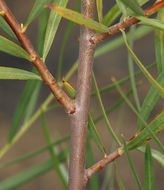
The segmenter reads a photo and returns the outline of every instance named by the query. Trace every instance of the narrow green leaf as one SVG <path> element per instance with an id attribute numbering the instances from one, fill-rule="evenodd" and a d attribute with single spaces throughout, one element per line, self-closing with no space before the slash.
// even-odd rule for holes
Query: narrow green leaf
<path id="1" fill-rule="evenodd" d="M 28 122 L 32 115 L 35 109 L 39 94 L 42 83 L 40 82 L 36 82 L 34 86 L 35 86 L 35 88 L 30 90 L 32 90 L 31 96 L 28 102 L 28 104 L 27 104 L 25 109 L 26 109 L 24 117 L 24 121 L 23 121 L 24 123 Z"/>
<path id="2" fill-rule="evenodd" d="M 0 182 L 0 189 L 4 190 L 8 190 L 15 189 L 20 186 L 40 176 L 44 174 L 52 169 L 53 169 L 53 164 L 51 160 L 49 160 L 34 166 L 29 169 L 24 171 L 9 178 Z"/>
<path id="3" fill-rule="evenodd" d="M 30 82 L 27 82 L 27 85 L 25 87 L 23 92 L 17 105 L 16 110 L 14 113 L 14 114 L 10 128 L 10 130 L 8 136 L 8 143 L 12 143 L 11 142 L 16 134 L 19 128 L 24 115 L 27 109 L 27 106 L 30 100 L 31 96 L 32 93 L 35 88 L 37 83 L 34 81 Z"/>
<path id="4" fill-rule="evenodd" d="M 18 40 L 16 36 L 9 25 L 8 24 L 3 17 L 3 16 L 0 15 L 0 28 L 7 34 L 11 37 L 16 40 Z"/>
<path id="5" fill-rule="evenodd" d="M 160 125 L 162 125 L 164 121 L 163 117 L 164 111 L 164 109 L 150 124 L 153 126 L 151 127 L 149 126 L 142 117 L 137 111 L 129 100 L 124 93 L 120 87 L 118 83 L 117 83 L 115 78 L 112 78 L 112 80 L 116 85 L 117 89 L 122 97 L 123 97 L 125 101 L 129 106 L 132 110 L 143 123 L 145 125 L 146 133 L 147 136 L 145 138 L 145 133 L 141 133 L 141 131 L 139 132 L 140 136 L 137 134 L 132 138 L 131 138 L 129 143 L 128 144 L 128 148 L 130 148 L 129 145 L 132 141 L 137 139 L 137 136 L 139 141 L 133 144 L 134 147 L 130 147 L 133 148 L 137 148 L 135 147 L 140 146 L 149 138 L 153 138 L 162 151 L 163 153 L 164 151 L 164 147 L 158 138 L 157 139 L 156 133 L 157 133 L 164 129 L 164 127 Z M 141 138 L 144 137 L 143 139 Z"/>
<path id="6" fill-rule="evenodd" d="M 15 43 L 0 35 L 0 51 L 2 51 L 9 54 L 17 57 L 24 58 L 28 60 L 30 60 L 30 56 L 29 55 L 23 48 L 19 46 Z"/>
<path id="7" fill-rule="evenodd" d="M 121 13 L 119 7 L 116 5 L 114 5 L 105 16 L 103 20 L 103 24 L 107 26 L 111 25 L 114 21 Z"/>
<path id="8" fill-rule="evenodd" d="M 126 6 L 130 8 L 133 12 L 139 15 L 143 15 L 144 17 L 144 12 L 137 1 L 138 0 L 129 0 L 131 1 L 127 0 L 121 0 L 125 5 Z"/>
<path id="9" fill-rule="evenodd" d="M 155 189 L 154 184 L 154 169 L 152 157 L 151 152 L 150 144 L 148 143 L 146 146 L 145 156 L 144 169 L 145 170 L 144 175 L 144 190 L 153 190 Z"/>
<path id="10" fill-rule="evenodd" d="M 33 7 L 31 11 L 24 27 L 25 27 L 25 30 L 31 22 L 38 16 L 45 7 L 43 7 L 51 2 L 51 0 L 36 0 Z"/>
<path id="11" fill-rule="evenodd" d="M 120 21 L 124 20 L 122 19 L 125 18 L 128 16 L 127 10 L 127 7 L 125 5 L 122 1 L 123 0 L 116 0 L 116 2 L 122 14 L 122 18 L 121 16 Z"/>
<path id="12" fill-rule="evenodd" d="M 26 160 L 34 157 L 37 156 L 42 153 L 48 150 L 49 146 L 49 145 L 42 147 L 34 151 L 27 154 L 24 154 L 24 155 L 10 161 L 3 163 L 0 164 L 0 168 L 2 168 L 6 167 L 10 165 L 16 164 Z M 58 145 L 69 140 L 71 138 L 68 136 L 66 136 L 62 138 L 56 141 L 55 141 L 51 144 L 50 145 L 50 146 L 54 146 L 53 147 Z"/>
<path id="13" fill-rule="evenodd" d="M 125 188 L 119 175 L 119 173 L 117 165 L 115 161 L 114 160 L 114 164 L 116 176 L 116 180 L 120 190 L 125 190 Z"/>
<path id="14" fill-rule="evenodd" d="M 15 80 L 13 79 L 18 80 L 41 80 L 41 77 L 38 75 L 32 72 L 27 71 L 20 69 L 15 68 L 3 67 L 0 66 L 0 79 L 10 79 Z"/>
<path id="15" fill-rule="evenodd" d="M 65 18 L 74 22 L 78 24 L 83 25 L 89 28 L 97 31 L 102 32 L 108 33 L 109 31 L 108 27 L 102 24 L 97 22 L 92 19 L 85 16 L 79 13 L 69 9 L 58 6 L 52 4 L 47 6 L 52 9 L 58 14 Z"/>
<path id="16" fill-rule="evenodd" d="M 131 170 L 135 180 L 138 186 L 139 190 L 143 190 L 141 183 L 136 172 L 133 164 L 128 151 L 128 147 L 126 143 L 125 138 L 122 136 L 124 146 L 124 150 L 126 154 L 127 159 Z"/>
<path id="17" fill-rule="evenodd" d="M 155 30 L 155 46 L 156 58 L 158 69 L 158 73 L 161 73 L 163 71 L 164 73 L 164 31 L 160 30 L 156 29 L 158 30 Z M 160 21 L 164 22 L 164 8 L 161 8 L 158 12 L 157 19 L 162 20 Z"/>
<path id="18" fill-rule="evenodd" d="M 156 90 L 154 86 L 152 86 L 147 95 L 146 98 L 145 98 L 140 111 L 140 115 L 142 115 L 142 118 L 146 121 L 148 118 L 151 112 L 158 101 L 160 97 L 160 96 L 157 89 Z M 163 88 L 164 86 L 164 72 L 163 72 L 158 76 L 157 81 Z M 138 119 L 138 128 L 139 130 L 142 129 L 143 125 L 142 121 Z"/>
<path id="19" fill-rule="evenodd" d="M 105 156 L 106 155 L 106 151 L 100 137 L 98 132 L 95 126 L 94 122 L 90 113 L 89 112 L 88 121 L 88 127 L 92 136 L 92 137 L 94 140 L 97 146 L 104 155 Z"/>
<path id="20" fill-rule="evenodd" d="M 97 11 L 98 15 L 99 22 L 102 23 L 103 21 L 103 4 L 102 0 L 96 0 Z"/>
<path id="21" fill-rule="evenodd" d="M 132 57 L 129 51 L 128 54 L 128 66 L 130 75 L 130 79 L 133 92 L 133 96 L 136 104 L 136 106 L 138 110 L 139 112 L 140 110 L 140 103 L 136 87 L 135 77 L 134 70 L 134 65 Z M 136 27 L 135 26 L 131 26 L 129 34 L 129 39 L 128 37 L 129 43 L 129 47 L 130 45 L 131 49 L 133 49 L 134 35 L 133 35 L 135 32 Z"/>
<path id="22" fill-rule="evenodd" d="M 47 22 L 49 17 L 49 13 L 47 9 L 44 9 L 40 14 L 39 19 L 38 28 L 38 32 L 37 47 L 37 52 L 41 58 L 42 56 L 43 58 L 43 51 L 45 39 L 45 37 L 47 26 Z"/>
<path id="23" fill-rule="evenodd" d="M 47 143 L 49 147 L 49 151 L 53 164 L 54 167 L 63 185 L 66 190 L 67 188 L 67 179 L 66 179 L 60 166 L 60 163 L 58 159 L 57 153 L 56 153 L 54 148 L 51 146 L 50 146 L 52 143 L 51 139 L 47 126 L 45 117 L 43 112 L 42 111 L 41 117 L 42 127 L 45 138 Z"/>
<path id="24" fill-rule="evenodd" d="M 125 33 L 122 29 L 123 38 L 126 45 L 128 49 L 132 55 L 136 63 L 141 70 L 145 76 L 149 81 L 158 91 L 163 98 L 164 96 L 164 89 L 151 75 L 143 65 L 131 49 L 128 43 L 127 42 Z"/>
<path id="25" fill-rule="evenodd" d="M 134 136 L 135 137 L 131 139 L 128 143 L 128 145 L 127 145 L 129 150 L 134 149 L 144 144 L 147 140 L 151 138 L 151 136 L 149 132 L 150 129 L 156 134 L 163 130 L 164 130 L 164 111 L 162 111 L 159 115 L 155 117 L 156 118 L 152 120 L 148 125 L 149 126 L 144 128 Z"/>
<path id="26" fill-rule="evenodd" d="M 158 151 L 154 149 L 151 149 L 151 153 L 153 158 L 164 168 L 164 154 L 163 154 Z M 146 151 L 145 147 L 140 147 L 136 149 L 140 151 L 143 153 L 145 153 L 145 149 Z"/>
<path id="27" fill-rule="evenodd" d="M 53 10 L 51 10 L 47 25 L 45 37 L 44 42 L 43 55 L 43 59 L 45 60 L 47 56 L 52 44 L 58 28 L 59 24 L 61 20 L 61 16 L 57 15 Z M 68 2 L 68 0 L 55 0 L 55 5 L 61 6 L 62 7 L 66 7 L 66 6 Z"/>
<path id="28" fill-rule="evenodd" d="M 90 167 L 95 163 L 94 158 L 93 151 L 90 143 L 90 139 L 88 136 L 87 140 L 86 151 L 87 163 L 87 167 Z M 99 190 L 99 183 L 98 174 L 95 174 L 89 181 L 90 185 L 90 189 L 93 190 Z"/>
<path id="29" fill-rule="evenodd" d="M 114 131 L 113 130 L 106 114 L 105 109 L 102 102 L 100 94 L 96 80 L 94 73 L 92 71 L 92 75 L 93 81 L 97 95 L 100 105 L 101 108 L 103 113 L 107 128 L 111 134 L 113 138 L 118 145 L 121 145 L 121 143 L 118 138 Z"/>
<path id="30" fill-rule="evenodd" d="M 164 30 L 164 22 L 160 20 L 155 19 L 142 16 L 135 16 L 136 18 L 140 20 L 145 24 L 149 25 L 155 28 L 162 30 Z"/>
<path id="31" fill-rule="evenodd" d="M 58 64 L 57 77 L 57 81 L 60 81 L 61 80 L 61 76 L 63 61 L 65 49 L 67 44 L 68 44 L 68 40 L 70 39 L 71 32 L 75 24 L 76 23 L 74 23 L 70 21 L 69 24 L 68 24 L 66 29 L 65 32 L 62 43 L 59 56 Z M 75 11 L 79 11 L 80 10 L 81 0 L 78 0 L 75 7 Z"/>

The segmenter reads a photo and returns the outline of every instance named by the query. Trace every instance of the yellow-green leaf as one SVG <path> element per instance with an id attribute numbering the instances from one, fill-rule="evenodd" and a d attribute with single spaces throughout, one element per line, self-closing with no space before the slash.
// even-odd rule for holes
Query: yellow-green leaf
<path id="1" fill-rule="evenodd" d="M 158 30 L 155 30 L 155 44 L 156 56 L 156 60 L 158 68 L 158 73 L 162 73 L 160 72 L 164 71 L 164 31 L 160 30 L 156 29 Z M 164 22 L 164 8 L 163 8 L 159 10 L 157 18 L 158 19 Z"/>
<path id="2" fill-rule="evenodd" d="M 59 24 L 61 20 L 61 16 L 57 14 L 52 10 L 50 13 L 50 16 L 49 16 L 46 30 L 45 35 L 43 51 L 43 60 L 45 60 L 47 56 L 53 42 L 58 28 L 59 26 Z M 66 7 L 66 6 L 68 2 L 68 0 L 55 0 L 55 4 L 62 7 Z"/>
<path id="3" fill-rule="evenodd" d="M 0 79 L 10 79 L 14 80 L 12 79 L 19 80 L 41 80 L 41 77 L 34 73 L 30 72 L 20 69 L 14 68 L 4 67 L 0 67 Z"/>
<path id="4" fill-rule="evenodd" d="M 99 22 L 102 23 L 103 21 L 103 5 L 102 0 L 96 0 L 97 10 Z"/>
<path id="5" fill-rule="evenodd" d="M 44 4 L 45 5 L 51 2 L 51 0 L 36 0 L 32 9 L 26 22 L 25 27 L 26 29 L 28 26 L 33 20 L 34 19 L 37 17 L 44 8 Z"/>
<path id="6" fill-rule="evenodd" d="M 154 187 L 154 167 L 152 157 L 151 150 L 149 142 L 146 146 L 145 156 L 144 169 L 145 167 L 144 171 L 145 169 L 144 176 L 144 190 L 152 190 L 156 189 Z"/>
<path id="7" fill-rule="evenodd" d="M 144 23 L 158 29 L 163 30 L 164 30 L 164 22 L 160 20 L 151 18 L 149 18 L 142 16 L 135 16 L 136 18 L 140 20 Z"/>
<path id="8" fill-rule="evenodd" d="M 79 13 L 69 9 L 57 6 L 53 5 L 55 4 L 51 4 L 46 6 L 52 9 L 58 14 L 65 18 L 74 22 L 78 24 L 83 25 L 91 29 L 95 30 L 99 32 L 103 32 L 107 33 L 109 32 L 108 27 L 102 24 L 95 21 L 94 20 Z"/>
<path id="9" fill-rule="evenodd" d="M 11 55 L 18 57 L 24 58 L 28 60 L 30 60 L 30 55 L 21 47 L 15 43 L 0 35 L 0 51 L 2 51 Z"/>
<path id="10" fill-rule="evenodd" d="M 164 89 L 152 76 L 147 70 L 138 58 L 130 47 L 127 41 L 126 36 L 124 31 L 122 30 L 123 37 L 125 44 L 132 55 L 136 63 L 145 76 L 149 81 L 158 91 L 161 96 L 164 97 Z"/>
<path id="11" fill-rule="evenodd" d="M 144 17 L 144 12 L 137 1 L 138 0 L 120 0 L 128 7 L 135 13 L 139 15 L 143 15 Z"/>
<path id="12" fill-rule="evenodd" d="M 128 142 L 127 147 L 128 145 L 128 150 L 134 149 L 144 144 L 147 140 L 151 138 L 151 136 L 147 127 L 146 127 L 139 132 Z M 155 119 L 151 121 L 152 122 L 148 124 L 148 127 L 156 134 L 163 130 L 164 130 L 164 110 L 156 117 L 155 118 Z"/>

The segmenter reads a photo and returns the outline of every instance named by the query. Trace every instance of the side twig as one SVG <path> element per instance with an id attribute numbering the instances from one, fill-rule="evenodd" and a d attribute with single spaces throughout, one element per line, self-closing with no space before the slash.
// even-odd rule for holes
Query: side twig
<path id="1" fill-rule="evenodd" d="M 63 106 L 67 113 L 74 113 L 75 111 L 75 104 L 73 100 L 67 96 L 67 95 L 60 87 L 54 78 L 48 70 L 42 59 L 40 58 L 34 49 L 30 41 L 27 37 L 23 29 L 18 22 L 9 9 L 4 1 L 5 0 L 0 0 L 0 13 L 4 18 L 6 21 L 10 26 L 16 35 L 22 46 L 27 52 L 30 56 L 31 57 L 31 61 L 36 68 L 40 74 L 43 80 L 47 85 L 50 89 L 56 98 L 59 103 Z"/>
<path id="2" fill-rule="evenodd" d="M 89 29 L 81 25 L 80 38 L 79 61 L 78 73 L 77 90 L 77 94 L 75 102 L 76 102 L 76 111 L 75 113 L 71 115 L 71 151 L 70 158 L 69 181 L 69 189 L 72 190 L 83 190 L 85 187 L 87 181 L 85 178 L 85 160 L 86 144 L 87 126 L 88 118 L 88 114 L 90 95 L 91 77 L 93 61 L 93 57 L 95 46 L 89 40 L 90 38 L 93 34 L 92 30 Z M 93 18 L 94 6 L 94 0 L 82 0 L 81 10 L 82 14 L 91 18 Z"/>
<path id="3" fill-rule="evenodd" d="M 124 21 L 116 24 L 110 27 L 109 28 L 109 33 L 104 33 L 94 34 L 90 39 L 90 41 L 96 45 L 98 45 L 98 43 L 107 38 L 113 35 L 121 30 L 125 30 L 124 29 L 129 27 L 134 24 L 136 24 L 141 21 L 134 17 L 127 17 Z M 149 16 L 156 12 L 157 11 L 164 6 L 164 0 L 162 0 L 154 4 L 148 8 L 143 12 L 145 12 L 145 16 Z"/>
<path id="4" fill-rule="evenodd" d="M 122 146 L 116 150 L 112 153 L 108 155 L 104 158 L 89 168 L 87 169 L 85 175 L 86 175 L 86 179 L 89 180 L 91 177 L 93 175 L 97 172 L 102 169 L 108 164 L 115 160 L 117 158 L 121 156 L 121 152 L 123 148 Z"/>

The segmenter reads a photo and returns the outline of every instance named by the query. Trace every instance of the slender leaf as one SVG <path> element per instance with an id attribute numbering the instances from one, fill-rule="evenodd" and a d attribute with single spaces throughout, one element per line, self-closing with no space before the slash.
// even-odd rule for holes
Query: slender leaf
<path id="1" fill-rule="evenodd" d="M 123 15 L 122 16 L 120 20 L 121 21 L 128 16 L 127 9 L 127 8 L 122 1 L 123 0 L 116 0 L 116 2 L 119 8 Z"/>
<path id="2" fill-rule="evenodd" d="M 27 71 L 20 69 L 15 68 L 3 67 L 0 66 L 0 79 L 5 79 L 20 80 L 41 80 L 41 77 L 38 75 L 32 72 Z"/>
<path id="3" fill-rule="evenodd" d="M 137 1 L 138 0 L 129 0 L 131 1 L 127 0 L 120 0 L 128 7 L 135 13 L 139 15 L 143 15 L 144 17 L 144 12 Z"/>
<path id="4" fill-rule="evenodd" d="M 93 152 L 92 149 L 90 142 L 90 138 L 88 136 L 87 141 L 86 151 L 87 163 L 87 167 L 90 167 L 95 163 L 94 158 Z M 90 185 L 90 189 L 93 190 L 99 190 L 99 183 L 98 174 L 95 174 L 89 181 Z"/>
<path id="5" fill-rule="evenodd" d="M 151 75 L 143 65 L 131 49 L 128 43 L 127 44 L 126 36 L 124 31 L 122 31 L 123 37 L 123 38 L 128 49 L 132 55 L 136 63 L 141 70 L 144 74 L 145 76 L 149 81 L 158 91 L 163 98 L 164 96 L 164 89 Z"/>
<path id="6" fill-rule="evenodd" d="M 38 16 L 45 7 L 43 7 L 51 2 L 51 0 L 36 0 L 33 7 L 31 11 L 24 27 L 27 28 L 30 23 Z"/>
<path id="7" fill-rule="evenodd" d="M 58 64 L 57 77 L 57 81 L 60 81 L 61 79 L 61 75 L 63 62 L 64 52 L 70 36 L 71 34 L 71 32 L 75 24 L 76 23 L 74 23 L 70 21 L 69 24 L 68 24 L 66 29 L 65 32 L 62 43 L 59 56 Z M 75 11 L 79 11 L 80 10 L 81 0 L 78 0 L 75 7 Z"/>
<path id="8" fill-rule="evenodd" d="M 130 167 L 135 180 L 138 186 L 139 190 L 143 190 L 141 183 L 138 177 L 133 164 L 128 151 L 128 147 L 126 143 L 125 138 L 122 136 L 124 146 L 124 150 L 126 154 L 127 159 Z"/>
<path id="9" fill-rule="evenodd" d="M 152 120 L 148 125 L 149 126 L 144 128 L 134 136 L 135 137 L 131 139 L 128 143 L 128 145 L 127 145 L 129 150 L 134 149 L 144 144 L 147 140 L 151 138 L 151 136 L 149 132 L 149 128 L 150 129 L 155 133 L 157 134 L 158 133 L 163 130 L 164 130 L 164 111 L 162 111 L 159 115 L 155 117 L 156 118 Z"/>
<path id="10" fill-rule="evenodd" d="M 163 71 L 164 73 L 164 31 L 160 30 L 156 29 L 158 30 L 155 30 L 155 46 L 156 54 L 156 58 L 158 69 L 158 73 L 161 73 Z M 160 21 L 164 22 L 164 8 L 163 8 L 159 10 L 158 13 L 157 19 L 162 20 Z"/>
<path id="11" fill-rule="evenodd" d="M 98 87 L 96 80 L 96 79 L 93 72 L 92 71 L 92 75 L 93 81 L 97 95 L 100 105 L 101 108 L 103 113 L 107 128 L 111 134 L 113 138 L 119 146 L 120 144 L 121 146 L 121 143 L 113 130 L 106 114 L 105 109 L 102 102 Z"/>
<path id="12" fill-rule="evenodd" d="M 53 169 L 53 164 L 51 160 L 49 160 L 34 166 L 29 169 L 24 171 L 9 178 L 0 182 L 0 189 L 3 190 L 8 190 L 15 189 L 20 186 L 40 176 L 44 174 L 52 169 Z"/>
<path id="13" fill-rule="evenodd" d="M 140 104 L 138 95 L 136 87 L 135 77 L 134 70 L 134 65 L 132 57 L 129 51 L 128 53 L 128 66 L 130 75 L 130 79 L 133 92 L 133 96 L 137 107 L 138 111 L 140 111 Z M 133 49 L 134 35 L 133 35 L 135 31 L 136 27 L 135 26 L 131 26 L 131 28 L 129 34 L 129 44 L 131 48 L 132 49 Z"/>
<path id="14" fill-rule="evenodd" d="M 154 86 L 152 86 L 147 95 L 146 98 L 145 98 L 140 111 L 140 115 L 142 115 L 142 118 L 146 121 L 148 118 L 155 105 L 156 105 L 160 97 L 160 96 L 157 89 L 156 90 Z M 164 86 L 164 72 L 162 72 L 157 79 L 157 81 L 163 88 Z M 138 127 L 139 131 L 141 128 L 142 130 L 143 124 L 138 118 Z"/>
<path id="15" fill-rule="evenodd" d="M 119 7 L 116 5 L 114 5 L 105 16 L 103 20 L 103 24 L 107 26 L 111 25 L 116 18 L 121 14 Z"/>
<path id="16" fill-rule="evenodd" d="M 8 143 L 12 143 L 11 142 L 16 134 L 20 126 L 20 124 L 24 115 L 26 111 L 27 106 L 31 97 L 31 93 L 34 88 L 35 88 L 36 84 L 37 83 L 33 82 L 31 83 L 27 83 L 23 92 L 17 105 L 16 112 L 15 110 L 11 125 L 10 130 L 8 136 Z"/>
<path id="17" fill-rule="evenodd" d="M 55 153 L 55 149 L 51 146 L 50 145 L 52 144 L 51 139 L 47 126 L 45 117 L 43 112 L 42 111 L 41 117 L 43 132 L 47 143 L 49 147 L 49 151 L 53 164 L 54 167 L 63 185 L 66 190 L 67 188 L 67 179 L 66 179 L 64 174 L 63 173 L 62 169 L 59 163 L 60 163 L 56 152 Z"/>
<path id="18" fill-rule="evenodd" d="M 158 29 L 163 30 L 164 30 L 164 22 L 163 21 L 151 18 L 149 18 L 142 16 L 135 16 L 136 18 L 140 20 L 144 23 Z"/>
<path id="19" fill-rule="evenodd" d="M 97 146 L 104 155 L 105 156 L 106 155 L 106 151 L 100 137 L 98 132 L 95 126 L 94 122 L 90 113 L 89 112 L 88 121 L 88 127 L 91 133 L 92 137 L 94 140 Z"/>
<path id="20" fill-rule="evenodd" d="M 106 113 L 107 115 L 113 112 L 116 108 L 120 107 L 120 105 L 124 103 L 124 99 L 122 98 L 120 98 L 112 107 L 106 110 Z M 94 118 L 94 123 L 96 123 L 103 119 L 104 117 L 103 113 L 102 115 L 98 116 L 95 120 Z M 127 98 L 128 97 L 132 94 L 132 90 L 129 90 L 126 94 Z"/>
<path id="21" fill-rule="evenodd" d="M 0 51 L 2 51 L 9 54 L 17 57 L 24 58 L 28 60 L 30 60 L 30 56 L 29 55 L 23 48 L 19 46 L 15 43 L 0 35 Z"/>
<path id="22" fill-rule="evenodd" d="M 37 45 L 38 49 L 37 47 L 37 52 L 41 58 L 42 56 L 43 58 L 43 51 L 45 39 L 46 31 L 47 27 L 47 23 L 49 16 L 48 11 L 49 10 L 45 9 L 40 13 L 38 27 L 38 34 Z"/>
<path id="23" fill-rule="evenodd" d="M 30 91 L 32 90 L 31 97 L 28 98 L 30 98 L 27 105 L 26 106 L 25 110 L 24 121 L 23 121 L 24 123 L 28 122 L 32 115 L 35 109 L 39 94 L 42 83 L 40 82 L 35 82 L 34 87 L 35 85 L 34 89 L 27 89 Z"/>
<path id="24" fill-rule="evenodd" d="M 145 126 L 146 133 L 141 133 L 141 131 L 138 133 L 141 134 L 138 139 L 139 141 L 133 144 L 133 146 L 130 148 L 136 148 L 136 147 L 141 145 L 145 142 L 144 141 L 150 138 L 153 138 L 162 151 L 163 153 L 164 151 L 164 147 L 158 138 L 157 139 L 156 133 L 157 133 L 164 129 L 163 124 L 164 120 L 163 118 L 164 110 L 157 116 L 155 118 L 150 124 L 152 127 L 149 126 L 142 117 L 137 111 L 129 100 L 124 93 L 116 81 L 115 78 L 112 78 L 112 80 L 116 85 L 117 89 L 122 97 L 123 97 L 126 102 L 132 110 L 143 123 Z M 132 139 L 131 137 L 129 144 L 128 142 L 128 147 L 129 149 L 129 145 L 132 141 L 137 139 L 138 135 L 136 134 Z M 144 129 L 143 131 L 145 132 Z M 141 138 L 144 137 L 143 139 Z"/>
<path id="25" fill-rule="evenodd" d="M 103 21 L 103 4 L 102 0 L 96 0 L 97 11 L 98 15 L 99 22 L 102 23 Z"/>
<path id="26" fill-rule="evenodd" d="M 144 190 L 153 190 L 155 189 L 154 184 L 154 169 L 152 157 L 151 152 L 150 144 L 148 143 L 146 146 L 145 156 L 145 160 L 144 165 L 145 169 L 143 170 L 145 170 L 144 177 Z"/>
<path id="27" fill-rule="evenodd" d="M 99 32 L 103 32 L 107 33 L 109 32 L 108 27 L 102 24 L 97 22 L 92 19 L 85 16 L 79 13 L 69 9 L 61 7 L 51 4 L 52 5 L 48 5 L 48 7 L 52 9 L 58 14 L 65 18 L 74 22 L 78 24 L 83 25 L 91 29 L 95 30 Z"/>
<path id="28" fill-rule="evenodd" d="M 48 20 L 46 32 L 45 37 L 44 43 L 43 54 L 43 59 L 45 60 L 47 56 L 52 44 L 56 33 L 60 22 L 61 20 L 61 16 L 58 15 L 52 10 L 50 13 L 49 19 Z M 55 5 L 61 6 L 62 7 L 66 7 L 66 6 L 68 2 L 68 0 L 55 0 Z"/>
<path id="29" fill-rule="evenodd" d="M 125 190 L 125 188 L 119 175 L 119 173 L 117 165 L 115 161 L 114 160 L 114 164 L 116 176 L 116 180 L 120 190 Z"/>
<path id="30" fill-rule="evenodd" d="M 27 154 L 24 154 L 24 155 L 10 161 L 3 163 L 0 164 L 0 168 L 2 168 L 6 167 L 10 165 L 16 164 L 26 160 L 34 157 L 37 156 L 42 153 L 48 150 L 49 146 L 49 145 L 42 147 L 34 151 Z M 62 143 L 69 140 L 71 138 L 68 136 L 66 136 L 62 138 L 56 141 L 55 141 L 51 144 L 50 145 L 50 146 L 54 146 L 53 147 Z"/>
<path id="31" fill-rule="evenodd" d="M 11 28 L 5 20 L 4 17 L 0 15 L 0 28 L 11 37 L 16 40 L 18 40 L 15 34 L 14 33 Z"/>
<path id="32" fill-rule="evenodd" d="M 154 149 L 151 149 L 151 153 L 153 158 L 164 168 L 164 154 L 163 154 L 158 151 Z M 145 147 L 138 147 L 140 148 L 136 148 L 143 153 L 145 153 L 145 149 L 146 151 Z"/>

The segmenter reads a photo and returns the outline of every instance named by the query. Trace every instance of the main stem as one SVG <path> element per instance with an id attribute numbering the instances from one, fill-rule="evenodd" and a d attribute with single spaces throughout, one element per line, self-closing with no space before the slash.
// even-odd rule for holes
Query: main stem
<path id="1" fill-rule="evenodd" d="M 88 117 L 88 113 L 90 97 L 91 76 L 92 70 L 93 61 L 94 47 L 95 49 L 94 44 L 91 43 L 89 39 L 93 34 L 93 32 L 89 29 L 83 26 L 81 26 L 80 34 L 80 38 L 79 61 L 78 73 L 77 90 L 77 94 L 75 104 L 76 102 L 76 109 L 75 113 L 70 116 L 71 118 L 71 153 L 70 158 L 69 181 L 69 190 L 83 190 L 85 187 L 87 181 L 85 178 L 85 163 L 86 141 L 87 129 Z M 88 17 L 93 18 L 94 8 L 94 0 L 82 0 L 81 11 L 82 14 Z"/>

